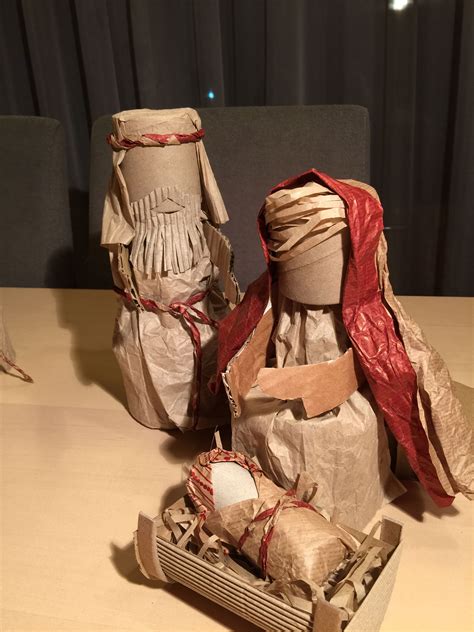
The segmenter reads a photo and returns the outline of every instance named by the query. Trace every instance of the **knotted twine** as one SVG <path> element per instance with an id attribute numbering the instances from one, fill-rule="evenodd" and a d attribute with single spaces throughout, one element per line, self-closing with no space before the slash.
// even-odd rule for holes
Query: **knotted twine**
<path id="1" fill-rule="evenodd" d="M 192 142 L 199 142 L 205 136 L 205 132 L 202 128 L 194 132 L 189 133 L 147 134 L 143 134 L 140 138 L 133 140 L 127 138 L 119 139 L 112 133 L 107 136 L 107 141 L 115 151 L 119 151 L 131 149 L 137 147 L 175 145 L 184 144 Z"/>
<path id="2" fill-rule="evenodd" d="M 241 550 L 252 531 L 252 524 L 266 520 L 259 549 L 258 561 L 258 565 L 261 570 L 263 579 L 267 574 L 267 569 L 268 549 L 274 533 L 276 525 L 281 514 L 285 510 L 293 508 L 306 508 L 318 513 L 314 506 L 304 501 L 295 498 L 296 492 L 294 488 L 287 491 L 277 502 L 273 507 L 267 509 L 256 515 L 245 529 L 238 543 L 238 549 Z"/>

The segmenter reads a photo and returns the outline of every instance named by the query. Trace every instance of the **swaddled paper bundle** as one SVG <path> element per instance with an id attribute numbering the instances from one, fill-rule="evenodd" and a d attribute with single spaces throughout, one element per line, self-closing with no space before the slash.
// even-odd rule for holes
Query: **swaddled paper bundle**
<path id="1" fill-rule="evenodd" d="M 322 493 L 340 496 L 337 507 L 355 507 L 356 523 L 362 524 L 367 511 L 359 512 L 370 487 L 390 479 L 383 425 L 374 421 L 383 416 L 423 487 L 439 507 L 450 506 L 457 491 L 472 499 L 474 492 L 474 450 L 473 431 L 454 392 L 446 365 L 426 340 L 418 325 L 408 317 L 395 297 L 389 281 L 381 206 L 374 190 L 364 183 L 338 181 L 315 169 L 276 185 L 266 202 L 284 200 L 281 226 L 267 221 L 267 203 L 262 207 L 259 217 L 261 240 L 269 267 L 267 273 L 250 286 L 241 304 L 221 324 L 219 334 L 219 364 L 234 412 L 233 446 L 259 458 L 259 463 L 284 485 L 289 485 L 302 460 L 313 475 L 309 460 L 334 473 L 329 481 L 319 478 Z M 339 248 L 328 248 L 327 256 L 316 256 L 310 243 L 320 227 L 329 234 L 329 226 L 345 226 L 332 207 L 327 209 L 333 215 L 328 223 L 318 223 L 317 215 L 325 204 L 312 204 L 312 213 L 303 205 L 303 213 L 299 212 L 300 201 L 313 184 L 326 188 L 328 201 L 336 194 L 344 204 L 346 226 L 315 246 L 314 251 L 347 229 L 349 237 L 347 258 L 344 254 L 344 238 Z M 366 413 L 359 417 L 359 425 L 378 429 L 371 435 L 382 450 L 380 464 L 353 420 L 343 418 L 356 394 L 366 398 Z M 294 271 L 293 282 L 280 287 L 280 277 Z M 283 256 L 285 243 L 296 255 Z M 273 309 L 264 314 L 271 296 Z M 343 423 L 329 428 L 338 417 Z M 366 387 L 361 384 L 359 376 L 366 378 Z M 340 274 L 331 274 L 331 267 Z"/>
<path id="2" fill-rule="evenodd" d="M 302 489 L 304 485 L 286 492 L 268 479 L 257 465 L 240 453 L 217 448 L 199 456 L 190 472 L 187 483 L 188 493 L 204 521 L 204 527 L 223 541 L 239 550 L 255 565 L 260 569 L 261 575 L 288 586 L 293 594 L 312 592 L 316 593 L 330 575 L 356 548 L 356 543 L 347 533 L 327 520 L 310 502 L 314 486 L 310 486 L 311 491 Z"/>
<path id="3" fill-rule="evenodd" d="M 113 117 L 113 133 L 108 140 L 114 150 L 113 161 L 114 171 L 104 208 L 102 244 L 109 249 L 114 283 L 121 298 L 113 345 L 123 375 L 130 412 L 140 422 L 150 427 L 190 429 L 213 426 L 227 420 L 227 407 L 223 397 L 210 395 L 206 384 L 215 371 L 217 323 L 239 299 L 238 286 L 232 271 L 233 257 L 229 242 L 218 229 L 228 218 L 202 142 L 203 132 L 197 112 L 188 108 L 172 110 L 136 110 L 119 113 Z"/>

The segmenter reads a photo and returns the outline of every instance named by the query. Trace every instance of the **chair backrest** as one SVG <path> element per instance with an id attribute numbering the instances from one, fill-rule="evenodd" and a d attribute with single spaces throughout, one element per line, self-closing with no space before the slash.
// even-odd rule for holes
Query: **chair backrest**
<path id="1" fill-rule="evenodd" d="M 89 243 L 87 256 L 82 266 L 78 271 L 78 279 L 81 287 L 94 288 L 111 288 L 112 280 L 108 254 L 106 250 L 100 246 L 103 208 L 107 190 L 112 173 L 112 151 L 106 140 L 112 129 L 111 115 L 106 115 L 97 119 L 93 124 L 91 132 L 90 161 L 89 190 Z"/>
<path id="2" fill-rule="evenodd" d="M 207 152 L 231 219 L 223 228 L 231 240 L 235 253 L 235 271 L 243 289 L 264 270 L 264 261 L 256 230 L 256 216 L 269 189 L 280 181 L 314 167 L 338 178 L 352 178 L 368 182 L 370 175 L 370 137 L 368 113 L 364 107 L 345 105 L 316 106 L 283 106 L 208 108 L 199 110 L 205 132 L 205 143 Z M 111 119 L 108 115 L 97 120 L 93 126 L 91 144 L 91 180 L 90 193 L 91 261 L 97 265 L 89 265 L 88 287 L 110 287 L 110 273 L 103 263 L 108 261 L 104 253 L 97 253 L 103 203 L 108 180 L 111 173 L 111 153 L 104 140 L 111 129 Z"/>
<path id="3" fill-rule="evenodd" d="M 1 242 L 0 285 L 24 287 L 74 287 L 72 230 L 69 209 L 66 159 L 63 129 L 57 120 L 39 117 L 0 116 L 0 170 Z"/>

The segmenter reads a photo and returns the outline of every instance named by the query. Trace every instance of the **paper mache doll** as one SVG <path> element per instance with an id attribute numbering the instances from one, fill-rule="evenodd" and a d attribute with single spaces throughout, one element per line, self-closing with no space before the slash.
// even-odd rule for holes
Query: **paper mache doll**
<path id="1" fill-rule="evenodd" d="M 113 116 L 113 132 L 108 139 L 113 151 L 113 174 L 104 207 L 102 245 L 109 249 L 113 279 L 120 302 L 114 335 L 113 346 L 124 380 L 129 410 L 138 421 L 149 427 L 186 430 L 218 425 L 228 419 L 228 409 L 223 395 L 213 396 L 206 385 L 215 369 L 218 322 L 239 299 L 239 289 L 232 269 L 233 257 L 229 242 L 218 228 L 228 217 L 202 142 L 204 132 L 198 115 L 192 108 L 169 110 L 135 110 L 122 112 Z"/>
<path id="2" fill-rule="evenodd" d="M 338 181 L 322 173 L 312 170 L 277 185 L 266 199 L 258 218 L 261 240 L 269 270 L 250 286 L 242 302 L 220 325 L 218 370 L 222 372 L 233 412 L 233 448 L 257 459 L 265 471 L 284 488 L 291 488 L 299 471 L 307 471 L 319 484 L 317 501 L 335 519 L 361 528 L 382 504 L 404 491 L 392 473 L 384 421 L 390 429 L 424 488 L 441 508 L 449 505 L 458 491 L 472 498 L 474 485 L 473 432 L 453 391 L 447 367 L 413 320 L 408 317 L 394 295 L 389 280 L 381 207 L 376 192 L 367 185 L 352 181 Z"/>

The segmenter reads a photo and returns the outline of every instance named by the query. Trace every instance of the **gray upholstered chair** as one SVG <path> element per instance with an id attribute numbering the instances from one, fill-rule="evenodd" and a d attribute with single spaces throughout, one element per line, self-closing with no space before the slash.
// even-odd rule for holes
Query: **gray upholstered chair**
<path id="1" fill-rule="evenodd" d="M 363 107 L 342 105 L 324 106 L 291 106 L 211 108 L 199 110 L 206 136 L 205 141 L 207 152 L 231 219 L 224 227 L 224 231 L 230 238 L 235 252 L 237 276 L 243 289 L 264 269 L 264 262 L 256 231 L 256 216 L 268 190 L 280 181 L 314 167 L 338 178 L 352 178 L 368 182 L 370 174 L 370 138 L 368 112 Z M 94 123 L 91 142 L 90 221 L 90 251 L 85 284 L 90 287 L 110 287 L 111 280 L 106 253 L 101 251 L 98 245 L 104 196 L 111 171 L 111 152 L 104 139 L 111 130 L 111 118 L 105 115 Z"/>
<path id="2" fill-rule="evenodd" d="M 26 287 L 74 287 L 72 259 L 72 236 L 68 197 L 67 174 L 64 135 L 60 123 L 54 119 L 38 117 L 2 116 L 0 120 L 0 194 L 1 242 L 0 285 Z"/>
<path id="3" fill-rule="evenodd" d="M 112 152 L 105 138 L 111 133 L 111 116 L 102 116 L 93 123 L 91 134 L 90 159 L 89 194 L 89 237 L 88 252 L 86 258 L 78 272 L 78 282 L 81 287 L 92 288 L 111 288 L 112 280 L 109 262 L 108 251 L 100 246 L 103 207 L 106 193 L 112 173 Z"/>

